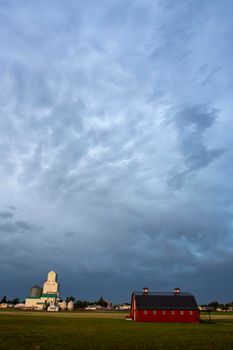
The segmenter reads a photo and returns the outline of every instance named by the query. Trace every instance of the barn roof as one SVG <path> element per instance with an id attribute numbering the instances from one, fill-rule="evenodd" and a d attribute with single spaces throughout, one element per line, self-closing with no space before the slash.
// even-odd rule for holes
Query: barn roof
<path id="1" fill-rule="evenodd" d="M 136 292 L 131 296 L 135 296 L 136 302 L 136 308 L 140 310 L 149 310 L 147 309 L 156 310 L 198 310 L 198 306 L 196 302 L 195 298 L 192 294 L 186 293 L 181 293 L 177 295 L 173 293 L 150 293 L 147 295 L 143 295 L 143 293 Z"/>

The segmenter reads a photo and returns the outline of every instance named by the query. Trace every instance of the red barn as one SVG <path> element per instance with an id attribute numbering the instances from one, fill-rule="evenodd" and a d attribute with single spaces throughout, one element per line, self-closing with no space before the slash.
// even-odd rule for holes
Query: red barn
<path id="1" fill-rule="evenodd" d="M 142 322 L 187 322 L 196 323 L 200 321 L 199 309 L 194 296 L 189 293 L 181 293 L 179 288 L 177 288 L 171 293 L 150 293 L 148 288 L 144 288 L 142 292 L 133 292 L 131 300 L 131 309 L 130 318 L 135 321 Z"/>

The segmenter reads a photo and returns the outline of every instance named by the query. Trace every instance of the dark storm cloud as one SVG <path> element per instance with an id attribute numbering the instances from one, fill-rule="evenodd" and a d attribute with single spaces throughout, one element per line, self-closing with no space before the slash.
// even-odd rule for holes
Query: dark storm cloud
<path id="1" fill-rule="evenodd" d="M 207 299 L 214 284 L 214 270 L 218 272 L 219 280 L 224 266 L 227 275 L 231 269 L 233 235 L 232 230 L 232 77 L 231 63 L 232 49 L 229 44 L 232 33 L 232 3 L 212 1 L 147 1 L 88 1 L 84 3 L 73 1 L 29 2 L 22 0 L 0 3 L 0 40 L 1 44 L 0 65 L 2 69 L 0 76 L 0 159 L 0 190 L 1 206 L 0 217 L 1 252 L 0 263 L 2 274 L 1 285 L 7 285 L 4 294 L 11 293 L 12 279 L 16 279 L 19 292 L 24 298 L 29 287 L 37 283 L 41 284 L 50 269 L 58 271 L 63 293 L 93 299 L 103 295 L 107 298 L 126 301 L 132 290 L 147 285 L 153 289 L 168 290 L 176 286 L 195 291 L 201 299 Z M 226 297 L 230 294 L 222 287 L 218 294 Z M 207 280 L 211 282 L 207 289 L 200 287 Z"/>
<path id="2" fill-rule="evenodd" d="M 6 208 L 14 212 L 15 211 L 21 210 L 20 209 L 20 208 L 13 205 L 6 205 Z"/>
<path id="3" fill-rule="evenodd" d="M 76 233 L 72 231 L 67 231 L 69 232 L 65 232 L 65 236 L 68 238 L 71 238 L 75 236 L 76 234 Z"/>
<path id="4" fill-rule="evenodd" d="M 219 111 L 215 110 L 209 111 L 207 106 L 193 106 L 184 108 L 173 116 L 172 121 L 177 127 L 180 139 L 180 146 L 184 159 L 185 170 L 175 175 L 171 180 L 171 184 L 179 187 L 188 175 L 194 174 L 222 155 L 226 151 L 222 148 L 217 149 L 215 148 L 208 148 L 205 144 L 205 139 L 206 131 L 215 123 Z"/>
<path id="5" fill-rule="evenodd" d="M 0 219 L 8 219 L 13 217 L 13 214 L 10 212 L 4 211 L 0 211 Z"/>
<path id="6" fill-rule="evenodd" d="M 2 234 L 6 233 L 4 234 L 24 233 L 28 231 L 32 231 L 34 227 L 33 225 L 27 222 L 20 220 L 18 221 L 12 222 L 8 222 L 0 223 L 0 231 Z"/>

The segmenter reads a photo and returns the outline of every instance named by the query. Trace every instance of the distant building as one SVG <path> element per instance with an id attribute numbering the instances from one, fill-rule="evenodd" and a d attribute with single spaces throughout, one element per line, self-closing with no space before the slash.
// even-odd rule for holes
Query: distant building
<path id="1" fill-rule="evenodd" d="M 120 305 L 118 305 L 116 306 L 116 310 L 124 311 L 129 310 L 131 309 L 131 305 L 127 303 L 124 304 Z"/>
<path id="2" fill-rule="evenodd" d="M 112 308 L 112 302 L 108 300 L 104 300 L 105 305 L 104 305 L 103 309 L 108 310 L 112 310 L 113 306 Z"/>
<path id="3" fill-rule="evenodd" d="M 92 305 L 88 305 L 86 308 L 85 306 L 85 310 L 101 310 L 104 308 L 100 305 L 94 304 Z"/>
<path id="4" fill-rule="evenodd" d="M 130 318 L 135 321 L 142 322 L 187 322 L 196 323 L 200 321 L 199 309 L 194 296 L 189 293 L 181 293 L 179 288 L 176 288 L 173 293 L 149 293 L 148 288 L 144 288 L 142 292 L 133 292 L 131 300 L 131 307 Z"/>
<path id="5" fill-rule="evenodd" d="M 74 302 L 71 300 L 70 300 L 67 305 L 67 310 L 69 311 L 73 311 L 74 309 Z"/>
<path id="6" fill-rule="evenodd" d="M 57 273 L 53 271 L 48 272 L 47 282 L 46 280 L 43 286 L 43 290 L 40 286 L 35 286 L 30 289 L 30 296 L 26 298 L 25 303 L 25 308 L 32 308 L 41 310 L 46 309 L 51 305 L 51 310 L 52 309 L 57 309 L 56 307 L 59 296 L 59 285 L 57 282 Z"/>
<path id="7" fill-rule="evenodd" d="M 25 304 L 23 303 L 19 303 L 15 305 L 15 308 L 18 309 L 24 309 L 25 308 Z"/>
<path id="8" fill-rule="evenodd" d="M 61 301 L 58 303 L 61 310 L 64 311 L 67 309 L 67 305 L 66 301 Z"/>

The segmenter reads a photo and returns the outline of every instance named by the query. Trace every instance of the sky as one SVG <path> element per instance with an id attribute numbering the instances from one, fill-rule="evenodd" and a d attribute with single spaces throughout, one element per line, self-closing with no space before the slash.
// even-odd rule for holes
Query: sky
<path id="1" fill-rule="evenodd" d="M 233 301 L 232 263 L 233 259 L 233 119 L 233 72 L 232 68 L 233 4 L 232 0 L 84 0 L 1 0 L 0 7 L 0 296 L 25 298 L 34 284 L 43 284 L 50 269 L 58 273 L 62 296 L 72 295 L 78 299 L 96 300 L 101 296 L 116 303 L 130 300 L 131 293 L 146 286 L 152 291 L 171 291 L 176 287 L 194 294 L 199 304 L 215 300 L 226 302 Z"/>

